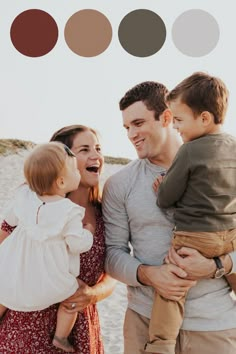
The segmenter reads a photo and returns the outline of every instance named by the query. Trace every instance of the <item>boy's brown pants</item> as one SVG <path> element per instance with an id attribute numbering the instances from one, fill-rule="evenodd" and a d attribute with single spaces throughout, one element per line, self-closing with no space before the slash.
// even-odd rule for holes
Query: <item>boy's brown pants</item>
<path id="1" fill-rule="evenodd" d="M 183 320 L 184 312 L 184 306 L 186 295 L 179 301 L 172 301 L 164 298 L 157 294 L 154 301 L 150 323 L 149 330 L 150 341 L 146 344 L 146 351 L 152 353 L 175 354 L 175 346 L 177 337 Z M 227 254 L 236 250 L 236 229 L 217 232 L 192 232 L 178 231 L 174 232 L 174 236 L 172 244 L 176 250 L 182 247 L 188 247 L 198 250 L 204 257 L 211 258 Z M 225 276 L 232 289 L 236 292 L 236 273 Z"/>

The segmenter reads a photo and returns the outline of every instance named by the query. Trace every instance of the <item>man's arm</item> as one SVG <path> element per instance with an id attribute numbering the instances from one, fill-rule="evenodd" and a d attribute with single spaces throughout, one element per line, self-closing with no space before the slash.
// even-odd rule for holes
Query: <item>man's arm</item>
<path id="1" fill-rule="evenodd" d="M 128 285 L 137 286 L 141 285 L 138 281 L 136 275 L 138 266 L 141 264 L 137 259 L 131 256 L 131 248 L 129 243 L 130 237 L 130 232 L 129 228 L 128 217 L 125 206 L 125 189 L 121 179 L 115 175 L 108 179 L 104 187 L 103 193 L 102 208 L 105 225 L 105 235 L 107 251 L 106 256 L 106 272 L 116 279 Z M 128 181 L 124 182 L 128 184 Z"/>
<path id="2" fill-rule="evenodd" d="M 122 179 L 114 175 L 105 183 L 103 194 L 103 214 L 105 223 L 107 252 L 106 263 L 106 271 L 114 278 L 128 285 L 135 286 L 148 285 L 153 287 L 161 294 L 170 299 L 175 300 L 182 296 L 191 286 L 195 285 L 195 281 L 191 281 L 180 278 L 186 276 L 185 272 L 174 265 L 170 265 L 152 266 L 144 265 L 138 260 L 130 255 L 131 250 L 129 245 L 130 235 L 128 217 L 125 204 L 126 188 L 122 184 Z M 127 179 L 124 184 L 127 185 Z"/>

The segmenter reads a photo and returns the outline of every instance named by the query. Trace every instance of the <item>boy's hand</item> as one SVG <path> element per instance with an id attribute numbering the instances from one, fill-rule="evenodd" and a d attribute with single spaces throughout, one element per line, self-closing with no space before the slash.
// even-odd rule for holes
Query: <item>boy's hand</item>
<path id="1" fill-rule="evenodd" d="M 165 176 L 165 174 L 163 173 L 157 177 L 153 184 L 153 189 L 156 194 L 158 190 L 160 185 L 162 182 Z"/>

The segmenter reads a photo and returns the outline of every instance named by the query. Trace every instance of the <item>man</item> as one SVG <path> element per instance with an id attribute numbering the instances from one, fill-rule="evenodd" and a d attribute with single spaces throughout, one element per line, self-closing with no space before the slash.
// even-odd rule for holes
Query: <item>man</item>
<path id="1" fill-rule="evenodd" d="M 185 317 L 176 348 L 176 354 L 227 354 L 236 354 L 236 304 L 230 295 L 230 289 L 224 277 L 220 279 L 213 279 L 216 272 L 215 260 L 203 258 L 197 251 L 185 248 L 181 249 L 178 254 L 172 249 L 169 255 L 171 260 L 178 265 L 162 263 L 169 249 L 173 226 L 173 216 L 171 210 L 164 211 L 156 207 L 156 196 L 152 188 L 152 184 L 157 176 L 164 173 L 171 164 L 181 144 L 180 138 L 172 126 L 172 115 L 165 102 L 167 91 L 164 85 L 153 82 L 143 82 L 127 92 L 120 102 L 120 107 L 123 117 L 123 125 L 127 131 L 128 137 L 136 149 L 139 159 L 133 161 L 117 173 L 109 178 L 104 187 L 103 202 L 103 212 L 106 230 L 107 258 L 106 267 L 111 276 L 123 282 L 128 285 L 128 307 L 125 318 L 124 329 L 124 354 L 145 354 L 144 344 L 149 341 L 148 327 L 151 314 L 154 290 L 170 300 L 177 300 L 190 288 L 185 308 Z M 230 272 L 234 255 L 220 257 L 226 272 Z M 199 280 L 195 287 L 195 280 Z"/>

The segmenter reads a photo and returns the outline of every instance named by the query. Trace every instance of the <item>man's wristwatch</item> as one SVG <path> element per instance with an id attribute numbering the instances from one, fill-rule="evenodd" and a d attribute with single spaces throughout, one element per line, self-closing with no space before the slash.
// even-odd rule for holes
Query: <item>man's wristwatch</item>
<path id="1" fill-rule="evenodd" d="M 219 257 L 213 257 L 214 262 L 215 260 L 216 267 L 216 271 L 213 277 L 217 279 L 218 279 L 224 276 L 226 273 L 225 269 Z"/>

